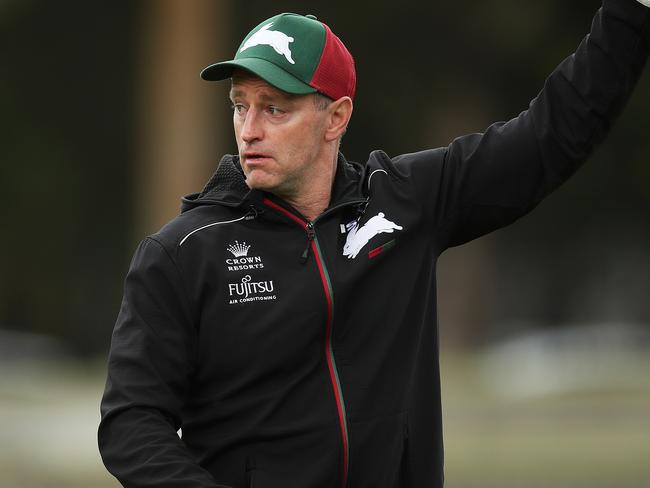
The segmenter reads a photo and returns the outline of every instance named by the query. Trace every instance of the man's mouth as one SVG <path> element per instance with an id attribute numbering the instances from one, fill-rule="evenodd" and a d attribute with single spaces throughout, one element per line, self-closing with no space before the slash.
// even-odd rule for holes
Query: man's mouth
<path id="1" fill-rule="evenodd" d="M 247 152 L 243 154 L 244 158 L 244 159 L 247 164 L 254 164 L 270 158 L 271 157 L 267 154 L 258 152 Z"/>

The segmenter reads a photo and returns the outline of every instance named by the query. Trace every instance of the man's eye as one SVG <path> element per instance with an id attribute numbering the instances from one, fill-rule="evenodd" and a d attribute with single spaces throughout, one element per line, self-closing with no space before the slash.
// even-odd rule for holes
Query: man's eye
<path id="1" fill-rule="evenodd" d="M 242 115 L 245 111 L 245 109 L 244 105 L 240 104 L 232 104 L 231 107 L 235 113 Z"/>
<path id="2" fill-rule="evenodd" d="M 273 106 L 269 106 L 268 109 L 267 109 L 270 114 L 275 116 L 280 115 L 285 113 L 286 112 L 282 110 L 277 107 Z"/>

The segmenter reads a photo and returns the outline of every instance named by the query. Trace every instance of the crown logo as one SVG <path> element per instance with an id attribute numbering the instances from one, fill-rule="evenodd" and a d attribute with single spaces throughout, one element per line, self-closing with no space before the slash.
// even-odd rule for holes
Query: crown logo
<path id="1" fill-rule="evenodd" d="M 246 244 L 245 242 L 239 243 L 236 239 L 235 243 L 227 247 L 227 250 L 231 252 L 235 257 L 246 257 L 251 246 Z"/>

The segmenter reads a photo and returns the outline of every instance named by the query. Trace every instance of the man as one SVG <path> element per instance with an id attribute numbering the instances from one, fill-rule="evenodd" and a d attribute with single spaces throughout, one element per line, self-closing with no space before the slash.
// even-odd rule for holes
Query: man
<path id="1" fill-rule="evenodd" d="M 605 0 L 594 21 L 591 33 L 552 74 L 528 110 L 509 122 L 492 125 L 485 133 L 458 138 L 447 147 L 391 158 L 381 151 L 373 152 L 364 166 L 346 161 L 337 149 L 352 114 L 355 80 L 353 57 L 329 28 L 312 16 L 282 14 L 262 22 L 242 42 L 233 60 L 208 66 L 201 74 L 207 80 L 229 79 L 238 156 L 225 156 L 203 191 L 184 200 L 182 214 L 139 245 L 126 280 L 124 298 L 113 337 L 98 440 L 106 467 L 127 487 L 381 487 L 441 487 L 444 481 L 435 292 L 435 259 L 445 250 L 508 224 L 532 209 L 540 200 L 573 173 L 602 137 L 629 95 L 648 57 L 650 34 L 649 11 L 635 0 Z"/>

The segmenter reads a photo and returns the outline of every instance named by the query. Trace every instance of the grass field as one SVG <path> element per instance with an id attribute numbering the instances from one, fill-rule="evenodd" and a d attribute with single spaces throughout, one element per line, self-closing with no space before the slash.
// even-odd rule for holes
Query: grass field
<path id="1" fill-rule="evenodd" d="M 601 383 L 593 382 L 583 388 L 575 387 L 543 392 L 495 390 L 494 375 L 505 384 L 513 381 L 512 374 L 518 372 L 518 365 L 512 365 L 512 371 L 500 370 L 486 360 L 484 353 L 450 352 L 442 358 L 447 488 L 535 487 L 574 488 L 638 488 L 650 485 L 650 355 L 615 359 L 620 368 Z M 104 380 L 103 366 L 58 362 L 3 365 L 0 382 L 0 485 L 4 488 L 113 488 L 121 486 L 104 471 L 95 442 L 99 400 Z M 594 357 L 594 368 L 603 364 L 603 357 Z"/>
<path id="2" fill-rule="evenodd" d="M 543 394 L 497 393 L 487 389 L 484 377 L 486 365 L 479 355 L 447 354 L 443 361 L 443 394 L 444 404 L 447 488 L 507 488 L 511 487 L 598 488 L 633 488 L 650 487 L 650 357 L 606 358 L 596 356 L 592 358 L 594 374 L 599 374 L 599 366 L 611 360 L 620 366 L 622 376 L 618 379 L 615 373 L 604 379 L 601 387 L 593 380 L 581 388 L 577 386 Z M 512 363 L 511 367 L 515 373 L 519 365 Z M 562 373 L 566 376 L 576 373 L 569 370 Z"/>

